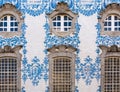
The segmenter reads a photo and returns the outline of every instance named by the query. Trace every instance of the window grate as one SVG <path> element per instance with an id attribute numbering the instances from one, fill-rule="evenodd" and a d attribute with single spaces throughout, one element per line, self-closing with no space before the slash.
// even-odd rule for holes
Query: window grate
<path id="1" fill-rule="evenodd" d="M 16 58 L 12 58 L 8 57 L 10 58 L 4 57 L 6 58 L 1 58 L 0 61 L 0 92 L 17 92 L 17 62 Z"/>
<path id="2" fill-rule="evenodd" d="M 109 57 L 105 59 L 105 65 L 104 69 L 105 67 L 105 71 L 104 74 L 105 72 L 104 81 L 104 92 L 120 92 L 120 58 L 118 57 Z"/>
<path id="3" fill-rule="evenodd" d="M 59 58 L 54 59 L 53 64 L 53 70 L 52 73 L 53 71 L 52 75 L 53 87 L 53 92 L 72 92 L 72 79 L 71 74 L 72 76 L 71 71 L 71 62 L 70 58 L 66 58 L 63 57 Z"/>

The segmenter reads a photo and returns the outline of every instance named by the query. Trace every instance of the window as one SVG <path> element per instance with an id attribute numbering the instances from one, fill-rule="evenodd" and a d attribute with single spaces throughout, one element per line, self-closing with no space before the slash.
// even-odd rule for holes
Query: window
<path id="1" fill-rule="evenodd" d="M 100 13 L 101 18 L 99 18 L 99 21 L 101 25 L 101 35 L 117 36 L 119 36 L 120 34 L 120 17 L 119 13 L 120 5 L 118 4 L 113 3 L 113 4 L 108 5 L 105 10 Z"/>
<path id="2" fill-rule="evenodd" d="M 75 23 L 77 18 L 77 14 L 74 13 L 70 10 L 69 9 L 67 5 L 68 4 L 61 2 L 63 3 L 58 3 L 56 10 L 55 9 L 52 13 L 48 14 L 47 14 L 49 18 L 50 26 L 50 33 L 58 36 L 63 37 L 70 35 L 75 32 Z"/>
<path id="3" fill-rule="evenodd" d="M 51 92 L 72 92 L 72 86 L 71 79 L 72 81 L 71 70 L 71 66 L 72 62 L 71 64 L 71 58 L 65 57 L 57 57 L 53 59 L 54 61 L 53 62 L 53 66 L 52 71 L 53 69 L 52 73 L 53 71 L 52 75 L 53 79 L 52 77 L 53 83 L 53 91 Z"/>
<path id="4" fill-rule="evenodd" d="M 6 38 L 12 37 L 15 36 L 20 36 L 22 32 L 21 30 L 21 26 L 23 22 L 22 13 L 17 10 L 16 7 L 11 4 L 7 4 L 9 3 L 5 4 L 2 6 L 1 5 L 0 12 L 0 35 Z"/>
<path id="5" fill-rule="evenodd" d="M 101 46 L 102 51 L 103 53 L 101 55 L 101 64 L 102 62 L 101 66 L 101 70 L 102 76 L 101 80 L 102 92 L 119 92 L 120 90 L 120 48 L 116 47 L 118 46 L 113 46 L 109 47 Z"/>
<path id="6" fill-rule="evenodd" d="M 109 15 L 104 21 L 104 31 L 120 31 L 120 17 L 116 15 Z"/>
<path id="7" fill-rule="evenodd" d="M 54 17 L 52 22 L 53 24 L 53 30 L 58 31 L 70 31 L 72 24 L 72 18 L 66 15 L 57 15 L 56 17 L 55 15 L 55 19 Z"/>
<path id="8" fill-rule="evenodd" d="M 74 85 L 75 87 L 75 79 L 74 81 L 75 75 L 75 57 L 76 57 L 75 53 L 76 49 L 72 47 L 68 46 L 60 45 L 62 46 L 53 47 L 47 50 L 50 52 L 49 57 L 49 78 L 50 92 L 74 92 L 75 90 Z"/>
<path id="9" fill-rule="evenodd" d="M 2 49 L 0 49 L 0 92 L 22 92 L 20 91 L 21 87 L 21 83 L 20 79 L 21 81 L 20 75 L 21 77 L 21 72 L 20 74 L 21 66 L 20 68 L 21 62 L 20 64 L 21 54 L 20 55 L 19 51 L 21 48 L 21 46 L 17 46 L 13 48 L 9 47 L 10 46 L 6 46 Z"/>
<path id="10" fill-rule="evenodd" d="M 11 15 L 6 15 L 0 19 L 0 31 L 4 31 L 11 32 L 18 31 L 18 23 L 15 17 Z"/>

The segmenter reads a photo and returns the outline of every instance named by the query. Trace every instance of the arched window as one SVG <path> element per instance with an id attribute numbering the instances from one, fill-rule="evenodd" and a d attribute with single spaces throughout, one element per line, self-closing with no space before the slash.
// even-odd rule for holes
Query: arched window
<path id="1" fill-rule="evenodd" d="M 62 46 L 53 47 L 47 50 L 50 52 L 49 55 L 49 80 L 50 92 L 74 92 L 75 90 L 75 78 L 74 80 L 75 76 L 75 61 L 76 55 L 75 53 L 76 49 L 72 47 L 68 46 L 60 45 Z"/>
<path id="2" fill-rule="evenodd" d="M 3 16 L 0 20 L 0 31 L 2 31 L 11 32 L 18 31 L 18 23 L 16 17 L 12 15 L 7 15 Z"/>
<path id="3" fill-rule="evenodd" d="M 22 32 L 21 27 L 23 22 L 22 13 L 18 10 L 17 9 L 14 5 L 7 3 L 3 5 L 0 7 L 0 35 L 6 38 L 7 38 L 15 36 L 20 36 Z"/>
<path id="4" fill-rule="evenodd" d="M 101 35 L 115 36 L 119 36 L 120 34 L 120 12 L 119 8 L 120 10 L 120 5 L 118 4 L 112 3 L 114 4 L 109 4 L 105 9 L 101 11 L 99 15 L 100 15 L 99 20 L 100 25 L 101 23 Z"/>
<path id="5" fill-rule="evenodd" d="M 0 49 L 0 92 L 21 92 L 21 76 L 20 78 L 21 74 L 21 53 L 20 55 L 19 51 L 21 48 L 21 46 L 17 46 L 13 48 L 12 48 L 9 46 L 5 46 L 5 47 Z"/>
<path id="6" fill-rule="evenodd" d="M 116 15 L 109 15 L 104 21 L 104 31 L 120 31 L 120 17 Z"/>
<path id="7" fill-rule="evenodd" d="M 66 15 L 58 15 L 56 16 L 52 19 L 53 27 L 52 26 L 53 30 L 58 31 L 70 31 L 72 24 L 72 18 L 70 16 Z"/>
<path id="8" fill-rule="evenodd" d="M 69 8 L 67 4 L 62 2 L 63 3 L 58 3 L 57 7 L 56 8 L 52 13 L 48 14 L 47 14 L 49 18 L 49 23 L 50 21 L 49 25 L 50 23 L 50 33 L 57 36 L 64 37 L 69 35 L 74 34 L 75 30 L 75 23 L 77 18 L 77 14 L 73 13 Z"/>
<path id="9" fill-rule="evenodd" d="M 120 48 L 119 48 L 116 46 L 107 47 L 105 46 L 100 46 L 101 50 L 102 48 L 101 61 L 101 76 L 102 74 L 101 79 L 101 85 L 102 91 L 100 92 L 119 92 L 120 90 Z"/>

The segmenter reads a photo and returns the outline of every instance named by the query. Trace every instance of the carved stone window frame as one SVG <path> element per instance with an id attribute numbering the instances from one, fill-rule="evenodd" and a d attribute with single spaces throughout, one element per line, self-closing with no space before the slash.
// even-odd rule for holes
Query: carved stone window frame
<path id="1" fill-rule="evenodd" d="M 5 58 L 3 59 L 8 58 L 16 58 L 17 62 L 17 92 L 21 92 L 21 66 L 22 54 L 19 52 L 22 47 L 23 46 L 17 46 L 13 48 L 9 46 L 4 46 L 4 48 L 0 48 L 0 58 Z"/>
<path id="2" fill-rule="evenodd" d="M 6 32 L 8 31 L 4 32 L 0 32 L 0 35 L 4 37 L 5 38 L 9 38 L 15 36 L 20 36 L 22 33 L 21 27 L 23 22 L 22 13 L 18 10 L 17 9 L 14 5 L 7 3 L 3 5 L 0 7 L 0 18 L 1 18 L 6 15 L 11 15 L 15 17 L 18 23 L 18 31 L 12 32 Z"/>
<path id="3" fill-rule="evenodd" d="M 72 12 L 69 8 L 67 4 L 68 3 L 61 2 L 60 4 L 59 2 L 55 10 L 51 13 L 47 14 L 49 19 L 50 29 L 50 33 L 53 34 L 57 35 L 58 36 L 63 37 L 67 36 L 71 34 L 74 34 L 75 30 L 75 23 L 77 19 L 78 14 L 77 16 L 77 14 Z M 56 16 L 58 15 L 66 15 L 71 17 L 72 19 L 72 25 L 70 30 L 65 32 L 65 31 L 60 32 L 62 31 L 56 31 L 52 29 L 53 23 L 52 24 L 52 19 Z"/>
<path id="4" fill-rule="evenodd" d="M 120 18 L 120 5 L 119 4 L 111 3 L 113 4 L 109 4 L 105 9 L 101 11 L 99 15 L 100 15 L 100 19 L 99 17 L 98 20 L 101 26 L 101 35 L 114 36 L 119 36 L 120 35 L 120 31 L 105 31 L 104 28 L 104 20 L 109 16 L 113 14 L 119 16 Z"/>
<path id="5" fill-rule="evenodd" d="M 101 56 L 100 54 L 101 60 L 101 92 L 105 92 L 105 88 L 104 86 L 105 80 L 105 76 L 104 78 L 105 74 L 104 76 L 105 72 L 105 59 L 108 58 L 113 58 L 120 57 L 120 47 L 118 47 L 115 45 L 114 45 L 110 47 L 105 46 L 101 45 L 102 46 L 99 46 L 102 51 Z"/>
<path id="6" fill-rule="evenodd" d="M 71 64 L 71 77 L 72 81 L 71 79 L 72 86 L 71 90 L 72 88 L 72 92 L 76 91 L 75 90 L 75 62 L 76 54 L 75 53 L 76 49 L 70 46 L 61 45 L 59 46 L 55 46 L 49 49 L 48 48 L 49 56 L 48 54 L 49 60 L 49 80 L 50 92 L 53 92 L 53 88 L 52 75 L 52 70 L 54 58 L 56 59 L 56 58 L 60 59 L 58 58 L 62 57 L 66 58 L 65 57 L 67 58 L 65 59 L 70 58 Z"/>

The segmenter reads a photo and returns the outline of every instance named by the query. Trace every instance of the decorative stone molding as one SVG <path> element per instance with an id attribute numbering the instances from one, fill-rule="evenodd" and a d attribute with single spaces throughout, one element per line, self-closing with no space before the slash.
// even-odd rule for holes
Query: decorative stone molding
<path id="1" fill-rule="evenodd" d="M 52 85 L 53 85 L 52 80 L 52 70 L 54 58 L 58 58 L 58 60 L 60 56 L 61 57 L 69 58 L 71 62 L 71 71 L 70 71 L 72 75 L 71 74 L 72 81 L 71 79 L 72 85 L 72 89 L 71 87 L 72 91 L 73 92 L 75 91 L 75 64 L 76 54 L 75 53 L 76 49 L 70 46 L 61 45 L 59 46 L 55 46 L 49 49 L 48 48 L 49 56 L 48 54 L 49 60 L 49 80 L 50 92 L 53 92 Z"/>
<path id="2" fill-rule="evenodd" d="M 110 4 L 103 10 L 99 13 L 100 17 L 99 16 L 98 20 L 101 26 L 101 35 L 115 36 L 119 36 L 120 34 L 120 32 L 118 31 L 105 31 L 104 28 L 104 21 L 107 17 L 108 16 L 112 14 L 114 14 L 120 17 L 120 5 L 118 4 L 113 3 L 111 4 Z"/>
<path id="3" fill-rule="evenodd" d="M 120 57 L 120 47 L 118 47 L 115 45 L 114 45 L 110 47 L 105 46 L 101 45 L 102 46 L 99 46 L 102 51 L 101 56 L 100 54 L 101 60 L 101 92 L 104 92 L 104 81 L 105 67 L 105 58 L 110 57 Z"/>
<path id="4" fill-rule="evenodd" d="M 50 29 L 50 33 L 53 34 L 54 34 L 58 36 L 63 37 L 67 36 L 71 34 L 74 34 L 75 30 L 75 23 L 77 18 L 77 14 L 72 12 L 68 7 L 67 3 L 65 3 L 61 2 L 60 4 L 59 2 L 55 10 L 51 13 L 47 14 L 49 18 Z M 56 31 L 52 28 L 53 24 L 52 26 L 52 19 L 57 15 L 68 15 L 72 17 L 72 25 L 70 30 L 66 32 L 65 31 L 59 32 L 61 31 Z"/>
<path id="5" fill-rule="evenodd" d="M 23 22 L 22 14 L 18 9 L 17 11 L 16 7 L 11 4 L 5 3 L 7 4 L 3 4 L 0 8 L 0 18 L 1 18 L 5 15 L 9 15 L 7 14 L 15 16 L 16 19 L 18 23 L 18 31 L 14 32 L 0 32 L 0 35 L 6 38 L 9 38 L 15 36 L 20 36 L 22 33 L 21 27 Z"/>
<path id="6" fill-rule="evenodd" d="M 18 90 L 17 92 L 21 92 L 21 62 L 22 54 L 19 53 L 21 52 L 19 52 L 22 47 L 23 46 L 17 46 L 13 48 L 12 48 L 9 46 L 4 46 L 4 48 L 0 48 L 0 58 L 4 58 L 9 57 L 16 58 L 17 60 L 17 69 L 18 67 L 17 71 L 18 75 L 17 76 L 17 81 L 18 79 L 17 84 L 17 89 L 18 87 L 17 91 Z"/>

